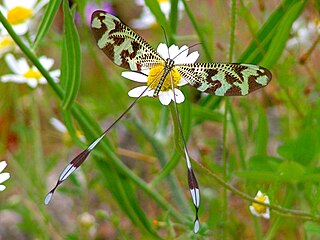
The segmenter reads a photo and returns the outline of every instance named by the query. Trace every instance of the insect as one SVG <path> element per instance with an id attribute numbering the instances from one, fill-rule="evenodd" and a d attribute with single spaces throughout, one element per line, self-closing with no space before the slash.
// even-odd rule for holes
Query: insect
<path id="1" fill-rule="evenodd" d="M 175 64 L 174 57 L 165 59 L 160 55 L 141 37 L 118 18 L 104 11 L 98 10 L 92 14 L 91 28 L 99 48 L 118 66 L 137 72 L 141 72 L 161 66 L 161 74 L 155 77 L 156 84 L 153 85 L 153 97 L 157 97 L 163 86 L 167 78 L 177 73 L 187 81 L 190 85 L 203 92 L 218 96 L 243 96 L 267 85 L 272 77 L 271 72 L 264 67 L 248 64 L 226 63 L 199 63 Z M 109 128 L 86 149 L 73 159 L 61 173 L 56 185 L 46 196 L 45 203 L 48 204 L 56 188 L 73 172 L 82 164 L 89 154 L 102 139 L 111 128 L 128 112 L 139 98 L 138 97 L 127 109 Z M 198 232 L 200 225 L 198 217 L 198 211 L 200 203 L 200 192 L 196 177 L 192 168 L 181 125 L 179 125 L 180 132 L 182 137 L 187 168 L 188 182 L 189 188 L 196 213 L 194 224 L 194 232 Z M 179 111 L 175 106 L 177 116 Z"/>

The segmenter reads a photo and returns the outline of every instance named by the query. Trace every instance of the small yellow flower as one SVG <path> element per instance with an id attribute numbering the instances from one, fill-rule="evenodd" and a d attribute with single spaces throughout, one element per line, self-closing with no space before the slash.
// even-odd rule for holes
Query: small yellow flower
<path id="1" fill-rule="evenodd" d="M 70 135 L 65 125 L 59 120 L 55 118 L 51 118 L 50 121 L 51 125 L 57 130 L 63 134 L 65 143 L 68 145 L 71 145 L 72 140 Z M 85 138 L 83 134 L 80 130 L 76 130 L 76 136 L 83 142 L 85 142 Z"/>
<path id="2" fill-rule="evenodd" d="M 12 38 L 8 35 L 0 35 L 0 57 L 4 55 L 6 53 L 14 49 L 16 45 L 15 44 L 15 43 Z"/>
<path id="3" fill-rule="evenodd" d="M 256 216 L 266 218 L 264 219 L 269 219 L 270 217 L 270 212 L 269 208 L 263 205 L 256 203 L 252 203 L 252 204 L 249 208 L 252 214 Z M 256 200 L 263 203 L 269 204 L 269 200 L 268 196 L 264 194 L 260 191 L 259 190 L 255 198 L 255 200 Z"/>

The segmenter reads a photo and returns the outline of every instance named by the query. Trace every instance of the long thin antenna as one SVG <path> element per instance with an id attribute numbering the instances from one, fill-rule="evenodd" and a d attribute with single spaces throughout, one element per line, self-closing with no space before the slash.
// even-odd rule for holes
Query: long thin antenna
<path id="1" fill-rule="evenodd" d="M 179 56 L 181 54 L 186 51 L 187 51 L 193 47 L 194 47 L 201 44 L 202 43 L 196 43 L 194 44 L 189 47 L 188 47 L 182 51 L 180 52 L 174 57 L 171 59 L 173 60 Z"/>

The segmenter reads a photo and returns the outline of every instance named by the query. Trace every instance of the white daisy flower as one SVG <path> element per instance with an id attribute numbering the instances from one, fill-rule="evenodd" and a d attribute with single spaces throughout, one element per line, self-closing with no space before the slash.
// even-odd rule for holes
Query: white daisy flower
<path id="1" fill-rule="evenodd" d="M 43 6 L 49 2 L 49 0 L 42 0 L 38 2 L 37 0 L 4 0 L 2 5 L 0 5 L 0 10 L 5 17 L 6 15 L 6 17 L 8 21 L 12 26 L 15 31 L 18 35 L 22 35 L 26 33 L 28 30 L 30 25 L 30 21 L 34 16 Z M 2 33 L 6 33 L 6 31 L 2 24 L 1 26 L 0 24 L 0 32 L 2 29 Z"/>
<path id="2" fill-rule="evenodd" d="M 8 164 L 4 161 L 0 161 L 0 192 L 1 191 L 5 190 L 6 187 L 3 185 L 1 185 L 1 183 L 2 183 L 8 179 L 10 178 L 10 174 L 8 173 L 1 173 L 7 165 Z"/>
<path id="3" fill-rule="evenodd" d="M 15 74 L 9 74 L 1 76 L 1 81 L 4 82 L 27 83 L 30 87 L 35 88 L 39 84 L 46 84 L 47 82 L 46 80 L 35 66 L 29 67 L 29 66 L 25 58 L 21 58 L 17 61 L 12 54 L 7 54 L 5 59 L 9 67 Z M 38 59 L 42 65 L 46 70 L 50 70 L 54 63 L 54 60 L 43 56 Z M 60 69 L 49 72 L 52 78 L 57 82 L 59 81 L 58 77 L 60 76 Z"/>
<path id="4" fill-rule="evenodd" d="M 65 142 L 68 144 L 71 143 L 71 138 L 65 125 L 59 120 L 55 118 L 51 118 L 50 121 L 50 122 L 53 127 L 64 135 Z M 76 132 L 77 137 L 83 142 L 85 142 L 85 138 L 82 132 L 78 130 Z"/>
<path id="5" fill-rule="evenodd" d="M 146 86 L 140 86 L 133 89 L 128 92 L 129 97 L 139 97 L 142 93 L 142 96 L 146 96 L 153 97 L 154 91 L 159 82 L 160 78 L 159 77 L 162 73 L 164 65 L 159 65 L 150 69 L 141 71 L 141 73 L 128 71 L 122 72 L 122 76 L 136 82 L 146 83 Z M 168 105 L 172 99 L 174 102 L 174 95 L 175 92 L 175 98 L 177 103 L 181 103 L 185 100 L 183 93 L 177 88 L 188 83 L 179 73 L 174 67 L 169 75 L 168 74 L 163 84 L 159 93 L 159 98 L 160 102 L 164 105 Z M 156 51 L 160 54 L 164 60 L 170 57 L 174 59 L 175 64 L 182 64 L 193 63 L 199 58 L 199 53 L 196 51 L 188 55 L 188 47 L 185 45 L 180 48 L 175 45 L 171 45 L 168 50 L 167 44 L 160 43 Z M 172 79 L 174 88 L 174 93 L 173 92 L 171 88 L 171 75 Z"/>
<path id="6" fill-rule="evenodd" d="M 8 35 L 0 35 L 0 56 L 1 58 L 4 54 L 13 50 L 16 48 L 16 45 L 12 38 Z"/>
<path id="7" fill-rule="evenodd" d="M 263 205 L 256 203 L 252 203 L 251 207 L 250 205 L 249 208 L 251 213 L 256 216 L 266 218 L 264 219 L 269 219 L 270 217 L 270 212 L 269 208 Z M 268 196 L 264 194 L 260 191 L 259 190 L 255 198 L 255 200 L 256 200 L 260 202 L 268 204 L 270 203 L 269 200 Z"/>
<path id="8" fill-rule="evenodd" d="M 293 37 L 288 40 L 286 44 L 287 48 L 293 49 L 294 48 L 302 48 L 300 49 L 310 48 L 313 42 L 318 36 L 320 33 L 320 23 L 319 19 L 315 19 L 314 21 L 308 21 L 304 19 L 299 18 L 293 23 L 291 31 L 292 36 Z"/>
<path id="9" fill-rule="evenodd" d="M 149 28 L 157 23 L 155 18 L 148 7 L 145 5 L 144 0 L 135 0 L 136 4 L 143 7 L 141 15 L 139 19 L 135 19 L 131 21 L 131 24 L 134 28 L 143 29 Z M 161 10 L 167 19 L 169 18 L 169 17 L 171 6 L 170 0 L 158 0 Z M 183 4 L 179 0 L 178 7 L 179 15 L 179 19 L 181 19 L 182 15 L 181 13 L 183 9 Z"/>

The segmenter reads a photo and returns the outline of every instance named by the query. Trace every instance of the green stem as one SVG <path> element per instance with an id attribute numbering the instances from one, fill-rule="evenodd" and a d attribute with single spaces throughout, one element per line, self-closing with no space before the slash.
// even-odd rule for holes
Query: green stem
<path id="1" fill-rule="evenodd" d="M 238 125 L 238 121 L 236 116 L 231 106 L 229 109 L 230 117 L 234 130 L 236 139 L 238 152 L 239 152 L 240 162 L 242 170 L 245 170 L 246 168 L 245 156 L 243 144 L 242 137 L 240 133 L 240 131 Z"/>
<path id="2" fill-rule="evenodd" d="M 222 148 L 222 152 L 223 172 L 223 178 L 226 183 L 227 179 L 227 170 L 228 172 L 227 166 L 228 168 L 227 161 L 227 148 L 226 144 L 227 134 L 227 130 L 228 120 L 227 120 L 229 104 L 229 99 L 225 98 L 224 114 L 223 125 L 223 131 Z M 222 210 L 222 216 L 223 226 L 222 231 L 222 239 L 226 239 L 227 238 L 226 234 L 227 230 L 227 219 L 228 203 L 227 188 L 223 188 Z"/>
<path id="3" fill-rule="evenodd" d="M 203 32 L 198 26 L 197 22 L 194 17 L 187 4 L 185 0 L 182 0 L 182 2 L 184 6 L 184 8 L 194 28 L 200 40 L 201 44 L 202 48 L 203 47 L 207 60 L 210 62 L 212 61 L 211 56 L 211 54 L 208 47 L 207 46 L 206 41 L 203 34 L 204 30 Z"/>
<path id="4" fill-rule="evenodd" d="M 41 137 L 40 130 L 41 128 L 40 123 L 40 119 L 38 105 L 35 96 L 37 94 L 36 89 L 33 95 L 32 93 L 31 99 L 32 103 L 31 110 L 31 117 L 32 121 L 31 123 L 33 130 L 34 128 L 33 134 L 34 132 L 33 141 L 33 148 L 34 156 L 32 160 L 34 165 L 34 171 L 36 178 L 34 179 L 42 188 L 44 184 L 40 184 L 42 183 L 36 180 L 39 179 L 43 179 L 44 177 L 44 169 L 43 154 L 42 150 Z"/>
<path id="5" fill-rule="evenodd" d="M 133 120 L 133 124 L 137 127 L 139 131 L 151 145 L 156 153 L 156 155 L 159 161 L 161 167 L 164 168 L 168 162 L 166 157 L 164 153 L 163 152 L 163 147 L 161 147 L 158 141 L 147 131 L 145 129 L 137 120 Z M 175 201 L 177 205 L 182 211 L 186 213 L 190 212 L 190 210 L 186 204 L 186 202 L 183 196 L 183 193 L 178 185 L 177 180 L 173 175 L 169 174 L 166 177 L 171 193 L 172 191 L 172 196 Z M 157 183 L 160 179 L 155 178 L 156 181 L 152 181 L 152 185 L 154 188 L 155 182 Z"/>
<path id="6" fill-rule="evenodd" d="M 256 216 L 253 216 L 254 227 L 255 237 L 257 240 L 261 240 L 262 239 L 262 235 L 261 230 L 260 222 Z"/>
<path id="7" fill-rule="evenodd" d="M 229 98 L 224 98 L 225 102 L 224 109 L 223 133 L 223 147 L 222 151 L 223 171 L 223 178 L 226 183 L 228 179 L 228 174 L 227 153 L 227 134 L 228 118 L 227 118 L 229 110 L 231 107 Z M 236 18 L 236 2 L 235 0 L 231 0 L 232 4 L 231 5 L 231 26 L 230 33 L 229 62 L 232 62 L 233 51 L 234 43 L 234 37 Z M 228 196 L 227 189 L 223 188 L 222 210 L 222 218 L 223 224 L 222 239 L 227 239 L 227 223 L 228 219 L 227 215 L 228 209 Z"/>

